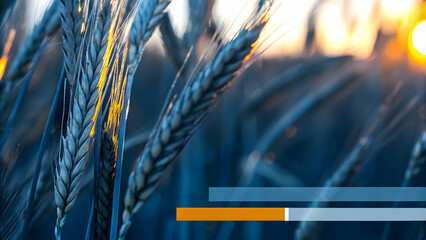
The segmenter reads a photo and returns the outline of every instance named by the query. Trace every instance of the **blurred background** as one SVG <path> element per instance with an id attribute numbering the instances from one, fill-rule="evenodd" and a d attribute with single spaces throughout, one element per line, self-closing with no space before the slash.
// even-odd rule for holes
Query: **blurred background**
<path id="1" fill-rule="evenodd" d="M 420 0 L 283 0 L 278 3 L 262 36 L 255 60 L 226 93 L 218 105 L 200 126 L 160 185 L 159 191 L 149 199 L 134 219 L 127 239 L 293 239 L 298 222 L 176 222 L 176 207 L 246 206 L 251 207 L 307 207 L 311 203 L 276 203 L 224 204 L 208 202 L 208 187 L 267 186 L 273 187 L 300 186 L 316 187 L 323 186 L 362 141 L 370 139 L 355 167 L 353 176 L 346 186 L 372 187 L 394 187 L 402 184 L 414 144 L 426 129 L 426 3 Z M 171 85 L 180 67 L 173 59 L 174 54 L 161 37 L 164 32 L 156 31 L 155 36 L 150 40 L 136 74 L 127 125 L 122 190 L 127 186 L 127 178 L 166 100 Z M 60 72 L 62 57 L 59 31 L 43 53 L 12 132 L 1 154 L 6 165 L 15 160 L 26 174 L 30 174 Z M 208 2 L 204 15 L 206 23 L 195 43 L 188 65 L 194 66 L 214 37 L 225 40 L 233 37 L 260 2 L 253 0 L 173 0 L 169 8 L 171 25 L 177 38 L 185 44 L 198 26 L 192 11 L 200 7 L 199 2 Z M 315 237 L 322 239 L 379 239 L 388 231 L 387 239 L 418 239 L 424 222 L 394 223 L 388 228 L 385 222 L 328 222 Z M 0 79 L 7 70 L 7 64 L 48 5 L 50 1 L 38 0 L 19 0 L 4 23 L 1 35 Z M 64 239 L 83 239 L 93 188 L 88 175 L 87 184 L 64 229 Z M 45 216 L 31 234 L 31 239 L 52 239 L 56 215 L 55 209 L 48 202 L 53 200 L 51 191 L 46 197 Z M 335 203 L 332 207 L 391 207 L 394 203 Z M 410 186 L 425 186 L 426 176 L 424 167 L 410 182 Z M 47 166 L 56 157 L 53 149 L 43 160 Z M 12 107 L 7 107 L 0 120 L 4 124 Z M 400 206 L 425 206 L 421 203 L 412 204 L 401 203 Z M 188 44 L 182 47 L 185 54 L 191 51 Z M 178 88 L 186 82 L 180 77 L 177 81 Z"/>

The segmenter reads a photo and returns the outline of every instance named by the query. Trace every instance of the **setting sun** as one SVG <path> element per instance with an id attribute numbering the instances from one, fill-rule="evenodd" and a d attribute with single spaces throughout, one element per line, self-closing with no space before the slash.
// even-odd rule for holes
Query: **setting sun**
<path id="1" fill-rule="evenodd" d="M 409 52 L 413 59 L 417 62 L 422 64 L 426 64 L 426 21 L 422 21 L 417 24 L 413 28 L 410 33 L 409 37 L 408 46 Z"/>
<path id="2" fill-rule="evenodd" d="M 414 28 L 411 36 L 411 40 L 414 47 L 418 52 L 424 55 L 426 55 L 426 21 L 422 21 Z"/>

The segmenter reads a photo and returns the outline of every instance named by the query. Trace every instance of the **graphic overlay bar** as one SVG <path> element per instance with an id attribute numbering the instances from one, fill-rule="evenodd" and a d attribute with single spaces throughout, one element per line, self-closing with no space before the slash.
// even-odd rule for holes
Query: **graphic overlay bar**
<path id="1" fill-rule="evenodd" d="M 285 208 L 176 208 L 176 220 L 179 221 L 286 221 L 286 212 L 289 211 Z"/>
<path id="2" fill-rule="evenodd" d="M 405 202 L 426 202 L 426 187 L 209 187 L 209 201 L 212 202 L 307 202 L 316 201 L 339 202 L 394 202 L 398 201 Z"/>
<path id="3" fill-rule="evenodd" d="M 176 220 L 179 221 L 426 221 L 426 208 L 177 208 Z"/>

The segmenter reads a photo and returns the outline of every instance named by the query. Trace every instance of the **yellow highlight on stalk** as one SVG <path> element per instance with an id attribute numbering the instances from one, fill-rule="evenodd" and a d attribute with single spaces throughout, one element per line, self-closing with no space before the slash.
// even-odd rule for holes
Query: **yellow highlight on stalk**
<path id="1" fill-rule="evenodd" d="M 251 45 L 252 48 L 249 54 L 245 57 L 243 62 L 246 63 L 252 56 L 257 49 L 258 45 L 258 42 L 257 41 L 255 42 Z"/>
<path id="2" fill-rule="evenodd" d="M 2 57 L 0 60 L 0 78 L 1 80 L 4 74 L 8 59 L 7 57 Z"/>
<path id="3" fill-rule="evenodd" d="M 13 41 L 15 37 L 16 32 L 13 28 L 9 33 L 7 41 L 5 45 L 4 50 L 2 56 L 0 60 L 0 80 L 1 80 L 4 74 L 8 60 L 9 51 L 10 51 L 12 44 Z"/>
<path id="4" fill-rule="evenodd" d="M 114 19 L 109 30 L 107 47 L 105 53 L 103 60 L 103 64 L 101 69 L 100 72 L 100 78 L 97 85 L 98 91 L 98 99 L 96 105 L 95 113 L 92 120 L 95 123 L 102 103 L 101 99 L 102 99 L 103 90 L 105 85 L 108 72 L 109 68 L 109 62 L 111 57 L 112 51 L 113 50 L 112 45 L 114 41 L 114 31 L 117 18 L 114 18 Z M 95 132 L 95 128 L 96 124 L 93 124 L 93 126 L 90 133 L 90 136 L 93 136 Z"/>

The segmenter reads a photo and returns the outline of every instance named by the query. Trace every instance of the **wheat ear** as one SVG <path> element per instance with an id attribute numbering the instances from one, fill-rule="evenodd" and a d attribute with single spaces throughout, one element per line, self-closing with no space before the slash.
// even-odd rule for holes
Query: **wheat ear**
<path id="1" fill-rule="evenodd" d="M 108 132 L 104 132 L 102 138 L 102 142 L 101 144 L 102 150 L 100 162 L 100 169 L 98 182 L 98 186 L 96 192 L 97 196 L 97 200 L 95 204 L 95 237 L 102 239 L 108 239 L 110 233 L 112 202 L 114 182 L 114 178 L 116 155 L 115 145 L 112 139 L 108 134 Z M 132 78 L 142 55 L 144 47 L 146 43 L 152 35 L 153 32 L 159 24 L 163 17 L 166 9 L 170 2 L 170 0 L 151 0 L 149 1 L 142 1 L 138 7 L 135 18 L 132 25 L 129 37 L 129 62 L 130 66 L 128 74 L 128 78 Z"/>
<path id="2" fill-rule="evenodd" d="M 45 39 L 52 36 L 59 26 L 59 20 L 60 16 L 59 11 L 59 5 L 57 1 L 54 1 L 47 11 L 44 13 L 43 17 L 40 22 L 36 25 L 31 33 L 19 49 L 17 55 L 12 63 L 7 75 L 6 79 L 11 82 L 17 81 L 26 75 L 32 62 L 34 57 L 41 46 Z"/>
<path id="3" fill-rule="evenodd" d="M 130 66 L 129 71 L 129 75 L 134 75 L 138 64 L 142 56 L 143 50 L 145 45 L 163 18 L 166 10 L 171 1 L 169 0 L 147 0 L 141 2 L 138 7 L 130 32 L 129 37 L 129 62 Z"/>
<path id="4" fill-rule="evenodd" d="M 112 204 L 114 181 L 115 163 L 116 159 L 115 156 L 116 152 L 114 148 L 114 143 L 110 136 L 107 132 L 102 133 L 101 147 L 100 168 L 97 187 L 96 191 L 95 216 L 95 222 L 94 231 L 96 239 L 108 239 L 110 234 L 111 214 L 112 208 Z"/>
<path id="5" fill-rule="evenodd" d="M 70 212 L 74 205 L 81 188 L 81 182 L 83 174 L 87 161 L 87 154 L 92 143 L 93 137 L 91 133 L 95 123 L 96 108 L 100 99 L 99 87 L 100 82 L 102 68 L 104 64 L 105 57 L 107 50 L 109 31 L 111 25 L 112 19 L 109 15 L 111 6 L 109 0 L 103 2 L 100 13 L 94 25 L 93 36 L 91 36 L 86 55 L 85 63 L 81 67 L 81 78 L 77 83 L 72 108 L 69 115 L 66 137 L 62 138 L 63 148 L 63 154 L 57 164 L 55 184 L 55 199 L 57 206 L 57 220 L 55 230 L 55 237 L 60 240 L 60 232 L 65 223 L 65 217 Z"/>
<path id="6" fill-rule="evenodd" d="M 152 195 L 156 187 L 156 184 L 163 174 L 166 167 L 172 162 L 189 139 L 198 123 L 205 116 L 206 112 L 215 102 L 236 75 L 243 64 L 250 56 L 254 44 L 257 40 L 264 25 L 263 21 L 262 23 L 256 23 L 250 30 L 242 30 L 236 38 L 225 45 L 217 54 L 214 60 L 194 79 L 193 83 L 187 86 L 183 91 L 170 110 L 163 118 L 158 128 L 154 130 L 153 134 L 138 161 L 135 169 L 131 174 L 128 181 L 128 186 L 124 200 L 125 209 L 122 217 L 123 221 L 119 234 L 120 240 L 124 238 L 131 224 L 131 218 L 148 198 Z"/>
<path id="7" fill-rule="evenodd" d="M 76 69 L 78 55 L 81 43 L 82 23 L 83 25 L 82 16 L 81 18 L 82 5 L 81 5 L 83 1 L 75 0 L 60 0 L 61 4 L 61 11 L 62 33 L 63 45 L 64 63 L 65 67 L 66 77 L 72 87 Z"/>
<path id="8" fill-rule="evenodd" d="M 203 32 L 210 19 L 212 10 L 215 0 L 188 0 L 189 8 L 189 18 L 190 20 L 188 29 L 183 37 L 188 45 L 190 45 L 186 47 L 188 48 L 193 45 L 196 45 L 199 38 Z"/>
<path id="9" fill-rule="evenodd" d="M 159 30 L 161 34 L 161 39 L 163 43 L 163 47 L 169 59 L 176 69 L 180 69 L 185 60 L 186 49 L 183 45 L 180 38 L 176 35 L 172 26 L 171 23 L 170 17 L 168 13 L 166 13 L 159 27 Z"/>

